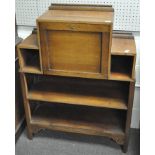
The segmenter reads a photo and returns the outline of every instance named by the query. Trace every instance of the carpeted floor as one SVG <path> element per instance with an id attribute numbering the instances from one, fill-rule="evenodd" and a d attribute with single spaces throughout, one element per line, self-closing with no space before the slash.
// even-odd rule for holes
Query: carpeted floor
<path id="1" fill-rule="evenodd" d="M 140 147 L 139 142 L 140 144 L 139 137 L 139 131 L 135 130 L 131 130 L 131 134 L 128 151 L 126 154 L 122 153 L 122 151 L 119 145 L 118 145 L 114 142 L 106 138 L 100 137 L 82 135 L 78 134 L 65 133 L 50 131 L 45 131 L 47 130 L 44 131 L 39 133 L 34 136 L 33 140 L 29 140 L 26 135 L 26 131 L 23 132 L 16 144 L 16 155 L 139 155 L 140 154 L 139 147 Z"/>

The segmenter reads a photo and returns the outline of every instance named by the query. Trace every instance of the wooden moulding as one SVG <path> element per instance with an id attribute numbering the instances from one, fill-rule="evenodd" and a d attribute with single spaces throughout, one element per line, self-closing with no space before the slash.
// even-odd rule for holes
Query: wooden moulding
<path id="1" fill-rule="evenodd" d="M 79 4 L 74 5 L 76 4 L 54 4 L 53 2 L 49 8 L 49 10 L 78 10 L 82 11 L 80 10 L 89 11 L 104 11 L 108 12 L 106 11 L 114 12 L 114 8 L 113 10 L 112 5 L 91 5 L 81 4 L 83 5 Z"/>
<path id="2" fill-rule="evenodd" d="M 113 110 L 110 110 L 98 108 L 93 108 L 82 106 L 75 106 L 59 104 L 54 105 L 46 105 L 46 103 L 44 103 L 40 105 L 32 115 L 32 118 L 30 123 L 33 131 L 33 133 L 37 132 L 42 129 L 48 129 L 61 131 L 68 132 L 80 133 L 90 135 L 105 136 L 111 138 L 119 144 L 124 144 L 125 133 L 124 132 L 124 122 L 123 118 L 125 113 Z"/>

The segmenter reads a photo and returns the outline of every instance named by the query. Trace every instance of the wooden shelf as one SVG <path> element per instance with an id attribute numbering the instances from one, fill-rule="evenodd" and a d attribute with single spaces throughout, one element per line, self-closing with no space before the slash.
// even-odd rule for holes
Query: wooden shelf
<path id="1" fill-rule="evenodd" d="M 132 78 L 134 70 L 133 68 L 134 64 L 133 65 L 134 61 L 134 57 L 132 56 L 116 55 L 112 55 L 111 58 L 111 70 L 110 77 L 109 79 L 113 80 L 128 81 L 134 81 L 133 76 Z"/>
<path id="2" fill-rule="evenodd" d="M 69 132 L 81 133 L 90 135 L 94 135 L 105 136 L 115 139 L 115 137 L 123 139 L 119 142 L 123 144 L 124 135 L 126 134 L 124 133 L 125 127 L 124 122 L 125 117 L 124 116 L 125 112 L 121 112 L 117 110 L 111 110 L 99 108 L 93 108 L 81 106 L 62 105 L 58 104 L 54 105 L 49 105 L 41 104 L 32 115 L 32 118 L 30 124 L 41 128 L 45 128 L 49 129 L 62 131 Z"/>
<path id="3" fill-rule="evenodd" d="M 39 51 L 38 43 L 37 38 L 37 34 L 32 34 L 29 36 L 19 44 L 18 48 L 32 49 L 35 49 Z"/>
<path id="4" fill-rule="evenodd" d="M 111 72 L 110 77 L 109 79 L 112 80 L 125 81 L 134 81 L 128 73 L 123 73 L 115 72 Z"/>
<path id="5" fill-rule="evenodd" d="M 31 73 L 42 74 L 42 72 L 38 66 L 24 66 L 21 70 L 20 68 L 20 72 L 29 73 Z"/>
<path id="6" fill-rule="evenodd" d="M 127 97 L 128 99 L 127 92 L 128 86 L 123 87 L 115 86 L 112 87 L 104 84 L 107 83 L 105 82 L 110 83 L 109 81 L 99 83 L 95 84 L 85 83 L 80 82 L 77 84 L 74 82 L 69 84 L 68 81 L 60 82 L 62 81 L 53 81 L 55 80 L 48 82 L 47 81 L 39 82 L 32 86 L 29 90 L 28 95 L 28 99 L 33 100 L 43 101 L 52 102 L 62 103 L 78 105 L 85 105 L 97 107 L 102 107 L 118 109 L 122 109 L 126 110 L 127 108 Z"/>
<path id="7" fill-rule="evenodd" d="M 36 52 L 39 50 L 33 49 L 27 49 L 23 48 L 25 49 L 20 48 L 18 53 L 20 62 L 20 72 L 30 73 L 34 73 L 41 74 L 42 72 L 40 66 L 39 52 Z"/>

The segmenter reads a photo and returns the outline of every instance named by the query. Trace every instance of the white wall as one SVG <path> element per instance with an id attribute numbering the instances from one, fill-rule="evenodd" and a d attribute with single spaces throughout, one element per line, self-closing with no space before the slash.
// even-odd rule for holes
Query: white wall
<path id="1" fill-rule="evenodd" d="M 137 52 L 136 69 L 136 86 L 134 100 L 133 111 L 132 118 L 131 127 L 134 128 L 139 128 L 140 114 L 140 37 L 139 32 L 135 32 L 137 33 L 134 33 L 136 45 Z M 19 37 L 23 38 L 24 40 L 30 33 L 31 35 L 31 33 L 33 29 L 33 27 L 29 26 L 31 27 L 25 26 L 18 26 L 18 33 Z"/>

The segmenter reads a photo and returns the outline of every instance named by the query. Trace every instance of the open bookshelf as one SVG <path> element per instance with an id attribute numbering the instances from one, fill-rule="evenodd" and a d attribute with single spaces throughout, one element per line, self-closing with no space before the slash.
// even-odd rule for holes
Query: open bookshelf
<path id="1" fill-rule="evenodd" d="M 42 75 L 41 75 L 37 78 L 41 79 L 39 81 L 34 83 L 35 84 L 28 85 L 29 90 L 28 91 L 28 99 L 31 100 L 53 102 L 70 104 L 79 105 L 85 105 L 99 107 L 103 107 L 110 108 L 127 110 L 128 96 L 129 83 L 112 81 L 107 80 L 103 81 L 95 80 L 88 80 L 77 78 L 78 79 L 61 77 L 61 78 L 57 77 L 53 77 Z"/>
<path id="2" fill-rule="evenodd" d="M 82 106 L 68 105 L 51 103 L 43 102 L 45 103 L 40 103 L 32 114 L 31 125 L 33 126 L 37 126 L 41 128 L 45 128 L 55 130 L 63 131 L 67 132 L 84 133 L 82 134 L 109 136 L 107 137 L 113 138 L 114 135 L 116 135 L 120 138 L 121 138 L 120 144 L 124 144 L 123 143 L 125 132 L 125 111 L 112 110 L 101 108 L 94 108 L 86 106 Z"/>

